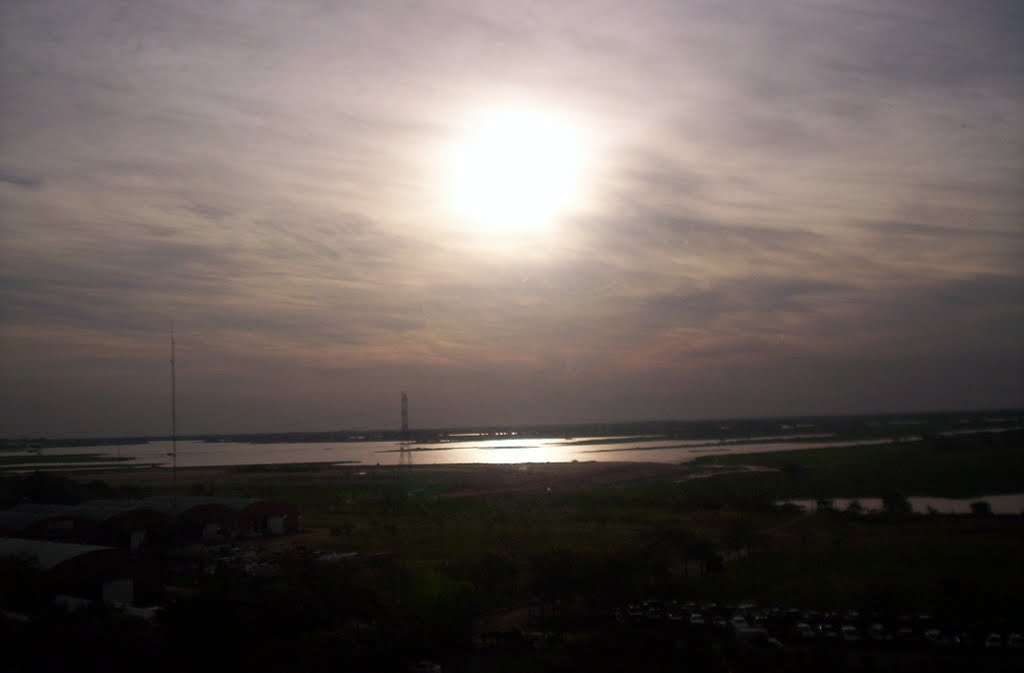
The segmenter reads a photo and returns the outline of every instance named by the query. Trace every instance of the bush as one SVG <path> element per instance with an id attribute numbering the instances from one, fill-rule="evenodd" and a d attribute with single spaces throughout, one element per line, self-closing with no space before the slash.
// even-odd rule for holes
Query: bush
<path id="1" fill-rule="evenodd" d="M 970 505 L 972 515 L 979 516 L 992 516 L 992 509 L 990 503 L 986 501 L 974 501 Z"/>
<path id="2" fill-rule="evenodd" d="M 882 495 L 882 503 L 884 512 L 890 515 L 901 515 L 910 514 L 912 510 L 909 500 L 904 494 L 896 492 L 890 492 Z"/>

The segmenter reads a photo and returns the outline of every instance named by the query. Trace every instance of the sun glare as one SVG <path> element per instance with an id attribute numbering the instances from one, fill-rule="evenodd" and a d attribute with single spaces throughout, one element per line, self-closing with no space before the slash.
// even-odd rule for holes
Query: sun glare
<path id="1" fill-rule="evenodd" d="M 500 233 L 537 229 L 547 226 L 579 205 L 585 160 L 580 130 L 558 114 L 535 108 L 504 108 L 482 115 L 448 152 L 446 174 L 448 197 L 456 214 L 477 226 Z"/>

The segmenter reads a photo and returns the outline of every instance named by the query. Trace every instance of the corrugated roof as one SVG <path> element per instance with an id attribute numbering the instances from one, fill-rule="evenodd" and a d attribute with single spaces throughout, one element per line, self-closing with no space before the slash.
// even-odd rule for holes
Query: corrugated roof
<path id="1" fill-rule="evenodd" d="M 4 528 L 12 530 L 22 530 L 39 522 L 51 519 L 56 519 L 65 518 L 64 515 L 50 512 L 14 511 L 6 510 L 0 512 L 0 528 Z"/>
<path id="2" fill-rule="evenodd" d="M 103 522 L 122 514 L 147 510 L 152 512 L 153 508 L 146 507 L 137 501 L 123 501 L 98 500 L 82 502 L 74 507 L 75 515 L 94 522 Z"/>
<path id="3" fill-rule="evenodd" d="M 147 511 L 170 515 L 177 515 L 196 507 L 215 505 L 239 512 L 255 504 L 268 501 L 258 499 L 234 497 L 198 496 L 177 496 L 165 495 L 133 500 L 96 500 L 86 501 L 76 505 L 61 505 L 30 503 L 20 504 L 6 511 L 10 512 L 27 513 L 52 516 L 64 516 L 96 522 L 104 522 L 115 516 L 135 511 Z"/>
<path id="4" fill-rule="evenodd" d="M 236 511 L 240 511 L 251 505 L 261 501 L 255 499 L 206 496 L 153 496 L 136 501 L 142 506 L 147 506 L 168 513 L 177 514 L 199 506 L 214 505 L 225 507 Z"/>
<path id="5" fill-rule="evenodd" d="M 7 509 L 7 511 L 18 512 L 48 514 L 65 514 L 69 512 L 73 506 L 69 505 L 64 505 L 37 503 L 23 503 Z"/>
<path id="6" fill-rule="evenodd" d="M 28 556 L 34 559 L 41 570 L 51 570 L 62 563 L 74 558 L 97 551 L 117 551 L 110 547 L 74 544 L 15 538 L 0 538 L 0 556 Z"/>
<path id="7" fill-rule="evenodd" d="M 156 511 L 154 507 L 147 507 L 139 501 L 95 500 L 83 502 L 77 505 L 60 505 L 29 503 L 20 504 L 6 511 L 21 513 L 28 513 L 53 516 L 64 516 L 102 523 L 116 516 L 126 513 L 144 510 Z"/>

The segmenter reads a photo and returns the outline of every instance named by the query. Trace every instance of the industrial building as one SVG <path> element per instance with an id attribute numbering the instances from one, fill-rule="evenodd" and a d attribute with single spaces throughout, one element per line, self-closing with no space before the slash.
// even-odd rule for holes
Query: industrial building
<path id="1" fill-rule="evenodd" d="M 5 510 L 0 512 L 0 537 L 12 537 L 69 542 L 82 541 L 88 538 L 91 532 L 87 523 L 61 512 Z"/>
<path id="2" fill-rule="evenodd" d="M 33 516 L 50 521 L 47 535 L 38 535 L 38 528 L 22 530 L 22 537 L 48 539 L 114 546 L 132 552 L 137 552 L 155 532 L 168 527 L 173 523 L 166 515 L 154 509 L 141 506 L 135 501 L 93 500 L 74 505 L 59 505 L 28 503 L 15 506 L 5 513 L 17 516 Z"/>
<path id="3" fill-rule="evenodd" d="M 298 511 L 293 505 L 284 502 L 258 499 L 203 496 L 155 496 L 136 501 L 141 506 L 148 507 L 179 519 L 185 525 L 187 536 L 208 541 L 255 537 L 297 532 L 298 528 Z"/>
<path id="4" fill-rule="evenodd" d="M 134 580 L 129 562 L 122 551 L 111 547 L 57 542 L 17 538 L 0 538 L 0 557 L 25 557 L 43 573 L 45 580 L 55 594 L 90 600 L 101 600 L 108 603 L 130 605 L 134 597 Z"/>
<path id="5" fill-rule="evenodd" d="M 138 500 L 93 500 L 74 505 L 62 505 L 27 503 L 0 512 L 0 535 L 37 539 L 113 546 L 134 553 L 148 545 L 166 546 L 173 540 L 184 542 L 195 540 L 210 542 L 292 533 L 298 531 L 298 511 L 289 503 L 258 499 L 199 496 L 154 496 Z"/>

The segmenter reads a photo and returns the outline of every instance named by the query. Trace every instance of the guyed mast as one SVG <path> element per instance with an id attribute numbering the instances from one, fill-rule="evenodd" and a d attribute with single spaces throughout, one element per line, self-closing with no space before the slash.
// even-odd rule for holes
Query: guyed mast
<path id="1" fill-rule="evenodd" d="M 171 408 L 172 442 L 172 449 L 171 453 L 172 459 L 172 482 L 176 488 L 176 466 L 177 450 L 176 445 L 177 441 L 176 428 L 176 382 L 175 359 L 175 336 L 172 328 L 171 339 L 171 356 L 170 360 L 171 370 Z"/>

